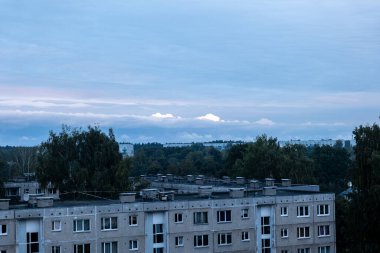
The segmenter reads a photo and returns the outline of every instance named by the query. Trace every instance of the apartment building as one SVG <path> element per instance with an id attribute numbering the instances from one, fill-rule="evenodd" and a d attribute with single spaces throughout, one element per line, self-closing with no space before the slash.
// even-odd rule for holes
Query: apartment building
<path id="1" fill-rule="evenodd" d="M 47 197 L 36 197 L 35 207 L 9 206 L 7 200 L 0 200 L 0 253 L 130 253 L 170 253 L 175 252 L 198 253 L 225 252 L 244 253 L 248 252 L 269 253 L 335 253 L 335 221 L 334 194 L 292 189 L 292 187 L 278 187 L 272 186 L 254 190 L 239 188 L 230 188 L 228 192 L 210 192 L 210 188 L 200 186 L 199 194 L 177 194 L 150 189 L 144 190 L 141 195 L 145 198 L 136 198 L 134 194 L 122 194 L 119 200 L 107 201 L 56 201 Z"/>

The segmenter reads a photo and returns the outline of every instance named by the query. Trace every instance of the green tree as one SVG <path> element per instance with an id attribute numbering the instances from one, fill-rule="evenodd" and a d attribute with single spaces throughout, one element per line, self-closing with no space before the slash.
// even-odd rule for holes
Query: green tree
<path id="1" fill-rule="evenodd" d="M 112 191 L 123 188 L 126 184 L 122 182 L 129 168 L 129 163 L 122 160 L 118 145 L 111 129 L 107 135 L 96 127 L 88 127 L 87 132 L 80 129 L 74 129 L 64 126 L 59 134 L 50 131 L 49 139 L 41 144 L 39 151 L 38 158 L 37 177 L 43 187 L 44 187 L 50 182 L 60 189 L 61 192 L 74 191 Z M 123 176 L 123 179 L 117 178 L 117 176 Z"/>

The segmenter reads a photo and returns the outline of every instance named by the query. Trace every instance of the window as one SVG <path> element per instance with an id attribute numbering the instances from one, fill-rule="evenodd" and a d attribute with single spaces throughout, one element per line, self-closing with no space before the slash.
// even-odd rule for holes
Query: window
<path id="1" fill-rule="evenodd" d="M 318 253 L 330 253 L 330 246 L 324 246 L 322 247 L 318 247 Z"/>
<path id="2" fill-rule="evenodd" d="M 118 246 L 116 241 L 112 241 L 114 242 L 105 242 L 101 243 L 101 253 L 117 253 L 118 251 L 118 247 L 116 246 Z"/>
<path id="3" fill-rule="evenodd" d="M 194 238 L 194 247 L 204 247 L 208 246 L 208 235 L 195 235 Z"/>
<path id="4" fill-rule="evenodd" d="M 297 217 L 308 217 L 309 215 L 309 206 L 298 206 L 297 209 Z"/>
<path id="5" fill-rule="evenodd" d="M 269 253 L 271 252 L 270 243 L 270 239 L 263 239 L 261 240 L 262 242 L 262 253 Z"/>
<path id="6" fill-rule="evenodd" d="M 129 250 L 138 250 L 138 241 L 136 240 L 129 240 Z"/>
<path id="7" fill-rule="evenodd" d="M 162 243 L 164 242 L 163 229 L 163 224 L 153 224 L 153 242 L 156 243 Z"/>
<path id="8" fill-rule="evenodd" d="M 180 247 L 184 246 L 183 241 L 183 236 L 178 236 L 176 237 L 175 238 L 175 246 Z"/>
<path id="9" fill-rule="evenodd" d="M 299 248 L 301 249 L 297 249 L 297 253 L 310 253 L 311 252 L 310 248 Z"/>
<path id="10" fill-rule="evenodd" d="M 164 248 L 162 247 L 158 248 L 154 248 L 153 250 L 153 253 L 163 253 L 164 252 Z"/>
<path id="11" fill-rule="evenodd" d="M 281 232 L 281 238 L 288 238 L 288 229 L 286 228 L 282 228 L 280 232 Z"/>
<path id="12" fill-rule="evenodd" d="M 1 224 L 1 228 L 0 235 L 7 235 L 7 225 L 5 224 Z"/>
<path id="13" fill-rule="evenodd" d="M 183 217 L 182 213 L 175 213 L 175 218 L 174 216 L 175 223 L 183 223 Z"/>
<path id="14" fill-rule="evenodd" d="M 288 253 L 288 250 L 281 250 L 281 253 Z"/>
<path id="15" fill-rule="evenodd" d="M 231 222 L 231 210 L 224 210 L 222 211 L 217 211 L 217 221 L 218 223 L 227 222 Z"/>
<path id="16" fill-rule="evenodd" d="M 324 204 L 322 205 L 318 205 L 317 208 L 317 215 L 320 216 L 326 216 L 330 214 L 329 204 L 328 206 L 328 204 Z"/>
<path id="17" fill-rule="evenodd" d="M 74 253 L 90 253 L 90 244 L 88 243 L 84 244 L 75 244 L 74 247 Z"/>
<path id="18" fill-rule="evenodd" d="M 288 216 L 288 207 L 281 207 L 280 210 L 280 215 L 283 216 Z"/>
<path id="19" fill-rule="evenodd" d="M 138 221 L 137 217 L 138 219 L 137 215 L 130 215 L 129 218 L 129 226 L 136 226 L 138 225 Z"/>
<path id="20" fill-rule="evenodd" d="M 270 217 L 268 216 L 263 216 L 265 217 L 261 217 L 261 233 L 264 234 L 270 234 Z"/>
<path id="21" fill-rule="evenodd" d="M 90 220 L 88 219 L 78 219 L 73 221 L 73 231 L 76 232 L 81 232 L 90 231 Z"/>
<path id="22" fill-rule="evenodd" d="M 310 238 L 310 228 L 308 227 L 297 227 L 297 238 L 299 239 L 306 238 Z"/>
<path id="23" fill-rule="evenodd" d="M 208 213 L 206 212 L 195 212 L 194 215 L 194 224 L 207 224 L 208 222 Z"/>
<path id="24" fill-rule="evenodd" d="M 51 251 L 51 253 L 61 253 L 61 247 L 59 246 L 52 246 Z"/>
<path id="25" fill-rule="evenodd" d="M 38 232 L 28 232 L 27 235 L 27 246 L 26 244 L 27 249 L 27 253 L 38 253 L 39 251 L 39 245 Z"/>
<path id="26" fill-rule="evenodd" d="M 243 231 L 241 235 L 241 240 L 244 241 L 249 241 L 250 240 L 249 236 L 249 232 L 247 231 Z"/>
<path id="27" fill-rule="evenodd" d="M 105 217 L 101 218 L 101 230 L 113 230 L 117 229 L 117 217 Z"/>
<path id="28" fill-rule="evenodd" d="M 59 220 L 56 220 L 52 221 L 52 231 L 61 231 L 61 221 Z"/>
<path id="29" fill-rule="evenodd" d="M 1 250 L 0 253 L 7 253 L 6 250 Z"/>
<path id="30" fill-rule="evenodd" d="M 231 233 L 221 233 L 219 234 L 218 235 L 218 245 L 228 245 L 232 244 L 232 237 Z"/>
<path id="31" fill-rule="evenodd" d="M 24 193 L 27 194 L 29 194 L 29 189 L 27 187 L 25 190 L 24 188 Z"/>
<path id="32" fill-rule="evenodd" d="M 249 218 L 249 209 L 242 209 L 241 216 L 244 220 L 245 219 Z"/>
<path id="33" fill-rule="evenodd" d="M 321 237 L 326 236 L 330 236 L 330 226 L 328 225 L 321 225 L 323 226 L 318 226 L 318 236 Z"/>

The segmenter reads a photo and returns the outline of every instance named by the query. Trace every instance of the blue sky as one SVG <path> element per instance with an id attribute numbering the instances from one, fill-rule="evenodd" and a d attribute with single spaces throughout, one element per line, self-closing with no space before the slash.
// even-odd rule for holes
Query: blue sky
<path id="1" fill-rule="evenodd" d="M 264 133 L 282 140 L 291 139 L 350 138 L 355 125 L 379 122 L 380 104 L 380 2 L 373 0 L 309 0 L 239 0 L 235 1 L 215 0 L 199 0 L 101 1 L 1 0 L 0 5 L 0 145 L 35 145 L 47 139 L 49 130 L 59 131 L 62 124 L 78 127 L 97 125 L 104 129 L 113 128 L 119 141 L 140 142 L 177 142 L 208 141 L 217 139 L 232 140 L 253 140 L 256 136 Z"/>

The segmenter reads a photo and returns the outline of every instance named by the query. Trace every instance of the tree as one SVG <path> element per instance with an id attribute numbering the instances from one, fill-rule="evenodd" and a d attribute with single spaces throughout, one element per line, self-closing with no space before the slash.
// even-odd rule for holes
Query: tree
<path id="1" fill-rule="evenodd" d="M 58 187 L 62 192 L 79 191 L 103 191 L 126 190 L 127 184 L 125 179 L 130 168 L 130 162 L 123 160 L 111 128 L 107 136 L 98 127 L 88 127 L 87 132 L 80 129 L 74 129 L 64 126 L 59 134 L 50 131 L 49 139 L 41 144 L 39 151 L 38 158 L 37 177 L 43 187 L 46 187 L 49 182 Z"/>

